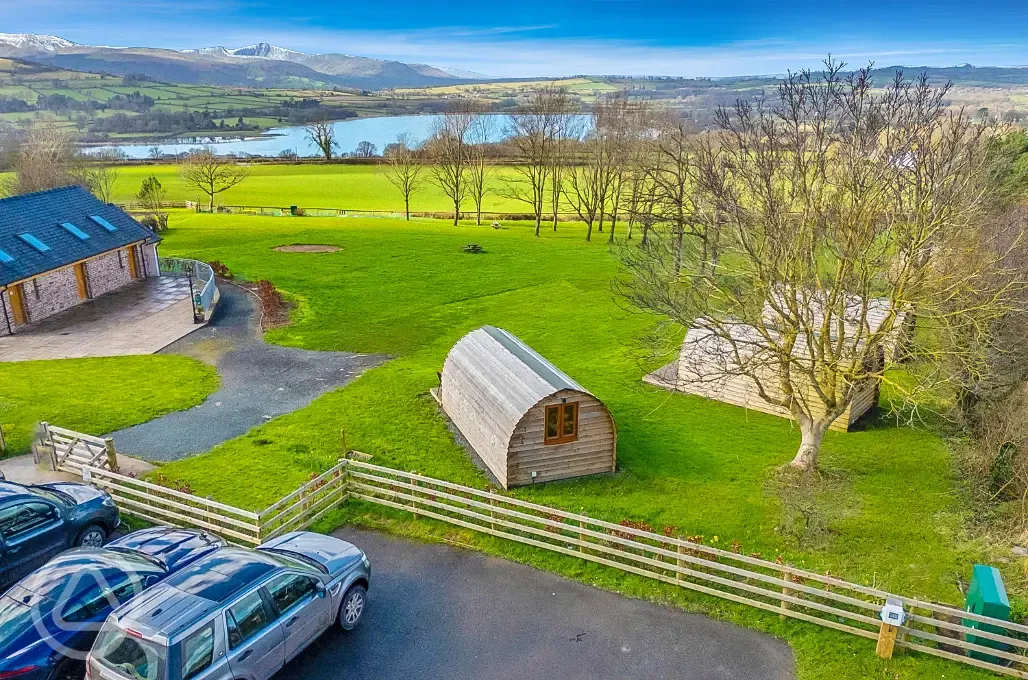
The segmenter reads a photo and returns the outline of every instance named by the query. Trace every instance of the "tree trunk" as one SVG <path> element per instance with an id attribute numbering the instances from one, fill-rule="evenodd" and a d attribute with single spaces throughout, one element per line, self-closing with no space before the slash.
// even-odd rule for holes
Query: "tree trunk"
<path id="1" fill-rule="evenodd" d="M 478 203 L 476 207 L 477 211 L 477 215 L 476 222 L 479 227 L 482 223 L 481 218 L 482 214 L 481 203 Z"/>
<path id="2" fill-rule="evenodd" d="M 410 220 L 409 199 L 409 194 L 405 196 L 405 208 L 406 220 L 408 221 Z"/>
<path id="3" fill-rule="evenodd" d="M 588 242 L 591 241 L 591 236 L 593 228 L 593 220 L 589 220 L 587 223 L 587 231 L 585 240 Z"/>
<path id="4" fill-rule="evenodd" d="M 813 421 L 805 417 L 800 417 L 798 422 L 801 433 L 801 443 L 796 455 L 790 463 L 790 467 L 806 472 L 813 472 L 817 470 L 819 454 L 822 441 L 830 423 L 822 421 Z"/>
<path id="5" fill-rule="evenodd" d="M 541 212 L 537 212 L 535 222 L 535 231 L 534 233 L 535 237 L 539 237 L 541 228 Z"/>

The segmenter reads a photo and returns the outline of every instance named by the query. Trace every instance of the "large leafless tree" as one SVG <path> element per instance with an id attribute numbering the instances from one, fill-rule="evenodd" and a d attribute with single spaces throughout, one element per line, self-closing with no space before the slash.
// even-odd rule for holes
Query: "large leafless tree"
<path id="1" fill-rule="evenodd" d="M 309 141 L 317 147 L 325 160 L 331 160 L 338 146 L 335 131 L 332 122 L 328 121 L 313 121 L 308 123 L 304 127 L 305 135 Z"/>
<path id="2" fill-rule="evenodd" d="M 947 87 L 932 87 L 925 77 L 911 82 L 900 75 L 886 87 L 873 88 L 869 68 L 844 77 L 841 64 L 828 61 L 823 74 L 790 74 L 772 97 L 718 111 L 716 132 L 697 143 L 694 162 L 695 192 L 690 220 L 702 230 L 719 230 L 721 259 L 714 268 L 710 252 L 689 239 L 679 248 L 677 232 L 656 231 L 645 248 L 624 248 L 625 275 L 618 285 L 633 304 L 695 330 L 711 343 L 704 362 L 712 380 L 734 375 L 751 380 L 763 401 L 789 412 L 798 424 L 802 441 L 791 466 L 805 471 L 816 470 L 823 437 L 832 422 L 846 411 L 858 390 L 873 381 L 889 382 L 897 395 L 913 405 L 959 376 L 975 375 L 984 369 L 980 338 L 995 318 L 1009 314 L 1025 284 L 1025 272 L 1006 265 L 1009 243 L 1018 241 L 984 228 L 994 192 L 991 127 L 946 110 Z M 916 357 L 918 370 L 905 372 L 906 380 L 893 380 L 899 355 Z M 916 318 L 916 331 L 901 339 L 905 319 Z M 910 343 L 904 352 L 892 351 L 899 342 Z"/>
<path id="3" fill-rule="evenodd" d="M 426 146 L 432 158 L 431 175 L 433 180 L 440 188 L 453 204 L 453 225 L 457 225 L 460 218 L 461 207 L 469 192 L 468 171 L 471 160 L 471 145 L 476 122 L 481 114 L 478 105 L 472 100 L 462 99 L 453 104 L 436 125 L 431 138 Z"/>
<path id="4" fill-rule="evenodd" d="M 4 186 L 7 193 L 14 195 L 40 191 L 66 186 L 84 184 L 81 174 L 81 159 L 77 153 L 72 139 L 67 132 L 49 123 L 41 123 L 34 126 L 23 137 L 9 137 L 9 152 L 13 173 Z"/>
<path id="5" fill-rule="evenodd" d="M 119 149 L 105 149 L 83 159 L 81 166 L 81 176 L 89 190 L 105 203 L 110 203 L 113 199 L 113 190 L 119 174 L 117 164 L 127 158 L 126 154 Z"/>
<path id="6" fill-rule="evenodd" d="M 469 140 L 470 144 L 468 170 L 468 192 L 475 206 L 476 214 L 476 224 L 481 226 L 484 197 L 491 191 L 489 180 L 492 174 L 492 167 L 488 161 L 488 151 L 492 138 L 492 118 L 485 115 L 480 115 L 476 119 L 472 127 Z"/>
<path id="7" fill-rule="evenodd" d="M 209 211 L 214 212 L 214 199 L 216 195 L 232 188 L 246 179 L 249 174 L 246 168 L 236 164 L 233 159 L 217 155 L 209 148 L 195 150 L 189 153 L 184 160 L 181 167 L 181 175 L 186 186 L 196 189 L 208 197 Z"/>
<path id="8" fill-rule="evenodd" d="M 404 202 L 406 219 L 410 221 L 410 202 L 412 195 L 421 188 L 424 178 L 423 172 L 425 168 L 419 149 L 415 147 L 408 133 L 401 133 L 398 137 L 396 142 L 387 146 L 385 152 L 387 163 L 385 174 L 389 182 L 401 192 Z"/>
<path id="9" fill-rule="evenodd" d="M 535 220 L 535 235 L 539 236 L 546 203 L 550 199 L 552 212 L 559 212 L 560 192 L 560 183 L 566 163 L 561 153 L 568 149 L 565 140 L 573 130 L 573 106 L 566 88 L 548 87 L 535 94 L 530 101 L 511 114 L 508 132 L 508 143 L 513 151 L 514 159 L 512 174 L 505 179 L 505 196 L 529 205 Z"/>

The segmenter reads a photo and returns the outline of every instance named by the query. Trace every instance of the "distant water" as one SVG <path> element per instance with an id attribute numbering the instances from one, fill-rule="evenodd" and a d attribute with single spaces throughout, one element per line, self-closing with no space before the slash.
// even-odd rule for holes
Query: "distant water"
<path id="1" fill-rule="evenodd" d="M 177 139 L 172 142 L 112 145 L 87 148 L 88 152 L 95 153 L 105 149 L 119 149 L 132 159 L 144 159 L 150 157 L 150 149 L 157 147 L 163 155 L 177 155 L 202 146 L 210 146 L 219 154 L 277 156 L 284 151 L 293 151 L 299 156 L 320 156 L 320 150 L 308 140 L 302 126 L 271 128 L 261 138 L 237 139 L 215 136 L 196 136 Z M 438 115 L 410 115 L 353 119 L 332 123 L 338 145 L 336 152 L 342 154 L 353 152 L 361 141 L 368 141 L 375 145 L 377 154 L 381 154 L 386 145 L 395 142 L 401 133 L 407 133 L 416 144 L 426 141 L 442 117 Z M 490 117 L 490 141 L 498 141 L 506 137 L 507 116 L 499 114 Z"/>

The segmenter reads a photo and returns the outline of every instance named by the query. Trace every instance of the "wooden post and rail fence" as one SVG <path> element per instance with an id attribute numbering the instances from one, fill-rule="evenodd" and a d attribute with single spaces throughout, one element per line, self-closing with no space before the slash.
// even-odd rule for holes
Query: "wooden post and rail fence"
<path id="1" fill-rule="evenodd" d="M 683 539 L 625 526 L 499 494 L 348 458 L 258 513 L 116 473 L 107 466 L 106 448 L 100 457 L 97 443 L 52 426 L 49 431 L 62 450 L 77 451 L 60 459 L 59 468 L 80 474 L 91 483 L 110 492 L 123 512 L 152 522 L 200 528 L 240 545 L 256 545 L 283 533 L 307 528 L 350 498 L 582 560 L 724 600 L 875 641 L 878 655 L 888 658 L 898 647 L 1028 680 L 1028 626 L 968 612 L 956 607 L 904 596 L 837 578 Z M 884 623 L 879 616 L 888 600 L 894 606 L 901 603 L 907 619 L 899 626 Z M 99 465 L 85 464 L 86 448 Z M 983 645 L 982 640 L 1001 644 L 1001 648 Z"/>

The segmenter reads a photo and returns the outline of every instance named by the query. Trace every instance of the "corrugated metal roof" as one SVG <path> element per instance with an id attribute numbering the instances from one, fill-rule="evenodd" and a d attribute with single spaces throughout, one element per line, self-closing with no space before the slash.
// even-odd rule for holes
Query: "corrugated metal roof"
<path id="1" fill-rule="evenodd" d="M 514 335 L 502 329 L 487 325 L 480 329 L 485 332 L 518 358 L 524 365 L 550 385 L 557 391 L 564 389 L 569 389 L 586 392 L 584 388 L 568 376 Z"/>
<path id="2" fill-rule="evenodd" d="M 22 280 L 141 241 L 158 239 L 154 232 L 139 223 L 118 207 L 102 202 L 82 187 L 73 186 L 0 199 L 0 249 L 10 256 L 11 261 L 0 262 L 0 286 Z M 18 235 L 31 234 L 49 247 L 50 251 L 40 252 Z M 88 235 L 88 239 L 78 238 L 60 224 L 65 222 L 72 223 Z M 115 227 L 115 232 L 108 231 L 90 217 L 98 216 Z"/>

